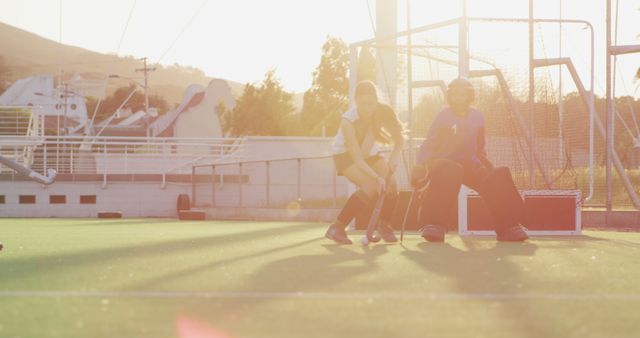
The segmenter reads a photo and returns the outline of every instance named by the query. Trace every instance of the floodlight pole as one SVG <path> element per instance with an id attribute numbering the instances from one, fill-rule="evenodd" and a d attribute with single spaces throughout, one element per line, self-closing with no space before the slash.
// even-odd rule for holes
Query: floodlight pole
<path id="1" fill-rule="evenodd" d="M 459 22 L 459 40 L 458 67 L 459 77 L 469 77 L 469 62 L 468 39 L 468 25 L 467 4 L 467 0 L 462 0 L 462 6 L 463 12 Z"/>
<path id="2" fill-rule="evenodd" d="M 413 57 L 412 40 L 412 35 L 408 33 L 407 38 L 407 82 L 408 86 L 407 97 L 408 102 L 407 111 L 407 123 L 409 127 L 409 134 L 408 132 L 409 140 L 409 163 L 413 164 L 414 163 L 413 126 L 413 65 L 412 61 Z M 411 31 L 411 19 L 410 0 L 406 0 L 406 9 L 407 31 Z"/>
<path id="3" fill-rule="evenodd" d="M 533 158 L 534 158 L 535 140 L 535 122 L 534 113 L 535 105 L 534 106 L 535 95 L 534 60 L 535 55 L 534 52 L 534 7 L 533 0 L 529 0 L 529 19 L 528 23 L 529 27 L 529 99 L 528 103 L 529 117 L 529 131 L 530 140 L 529 155 L 529 170 L 530 188 L 535 188 L 535 170 Z"/>
<path id="4" fill-rule="evenodd" d="M 611 224 L 612 202 L 612 188 L 611 165 L 613 142 L 613 122 L 612 91 L 611 57 L 611 0 L 607 0 L 606 3 L 606 111 L 606 130 L 605 134 L 606 144 L 605 150 L 606 178 L 606 217 L 605 222 L 607 227 Z"/>
<path id="5" fill-rule="evenodd" d="M 611 0 L 607 0 L 606 3 L 606 93 L 606 145 L 605 153 L 606 157 L 606 225 L 611 226 L 612 206 L 612 162 L 616 161 L 614 145 L 614 135 L 615 131 L 614 126 L 615 99 L 613 91 L 613 80 L 616 72 L 612 72 L 612 67 L 611 57 L 623 54 L 637 53 L 640 52 L 640 45 L 612 45 L 611 28 Z M 623 173 L 623 169 L 619 169 L 618 173 L 620 177 L 624 177 Z"/>

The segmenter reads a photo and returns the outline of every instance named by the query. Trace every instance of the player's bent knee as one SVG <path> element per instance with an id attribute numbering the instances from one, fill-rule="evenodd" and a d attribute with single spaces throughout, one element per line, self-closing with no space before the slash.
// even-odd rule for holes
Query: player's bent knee
<path id="1" fill-rule="evenodd" d="M 366 203 L 368 203 L 376 199 L 378 195 L 378 194 L 375 188 L 367 190 L 366 190 L 364 186 L 363 188 L 357 191 L 356 193 L 360 199 Z"/>
<path id="2" fill-rule="evenodd" d="M 371 185 L 373 186 L 367 187 L 362 187 L 362 189 L 358 190 L 357 194 L 358 193 L 361 200 L 367 203 L 374 201 L 378 198 L 378 192 L 375 186 Z"/>

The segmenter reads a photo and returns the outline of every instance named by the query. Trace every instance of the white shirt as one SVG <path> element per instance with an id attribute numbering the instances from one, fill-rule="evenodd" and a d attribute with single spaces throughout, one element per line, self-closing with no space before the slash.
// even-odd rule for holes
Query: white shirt
<path id="1" fill-rule="evenodd" d="M 333 154 L 338 154 L 348 152 L 346 145 L 345 138 L 341 128 L 339 128 L 337 133 L 334 138 L 332 146 Z M 360 119 L 356 106 L 342 114 L 342 118 L 352 123 L 353 123 Z M 379 153 L 378 144 L 374 143 L 369 152 L 369 156 L 375 155 Z"/>

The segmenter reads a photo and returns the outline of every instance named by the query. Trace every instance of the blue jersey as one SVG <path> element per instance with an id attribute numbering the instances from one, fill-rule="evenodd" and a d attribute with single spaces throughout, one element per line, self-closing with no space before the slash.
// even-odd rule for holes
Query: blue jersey
<path id="1" fill-rule="evenodd" d="M 437 159 L 449 159 L 463 164 L 470 163 L 483 163 L 486 158 L 484 126 L 484 119 L 482 113 L 478 110 L 470 107 L 468 116 L 459 116 L 454 114 L 450 108 L 446 108 L 439 112 L 431 126 L 417 156 L 417 164 L 423 164 L 430 160 Z"/>

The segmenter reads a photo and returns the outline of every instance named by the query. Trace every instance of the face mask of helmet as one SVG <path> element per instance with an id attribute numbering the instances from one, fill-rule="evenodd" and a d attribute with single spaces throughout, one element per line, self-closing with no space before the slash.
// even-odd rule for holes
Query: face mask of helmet
<path id="1" fill-rule="evenodd" d="M 468 111 L 470 105 L 474 98 L 474 90 L 472 85 L 470 81 L 464 78 L 457 78 L 450 83 L 448 87 L 447 94 L 447 100 L 451 108 L 455 114 L 462 115 L 466 115 Z"/>

